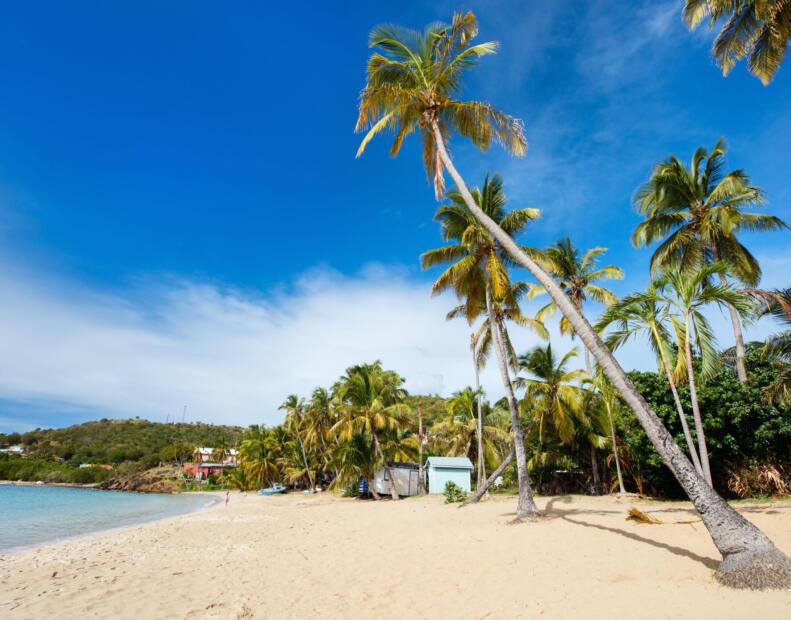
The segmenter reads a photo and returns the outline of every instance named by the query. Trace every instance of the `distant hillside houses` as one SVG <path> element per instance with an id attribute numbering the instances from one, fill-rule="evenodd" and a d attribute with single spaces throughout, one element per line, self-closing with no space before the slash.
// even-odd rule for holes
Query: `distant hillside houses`
<path id="1" fill-rule="evenodd" d="M 0 449 L 0 453 L 14 454 L 22 456 L 24 453 L 24 447 L 20 445 L 8 446 L 10 447 Z"/>
<path id="2" fill-rule="evenodd" d="M 203 447 L 196 447 L 193 453 L 193 462 L 189 464 L 184 464 L 183 469 L 184 473 L 200 481 L 206 479 L 210 475 L 221 476 L 225 469 L 230 468 L 234 468 L 238 466 L 238 450 L 232 449 L 218 450 L 217 448 Z M 221 452 L 224 455 L 222 459 L 217 458 Z"/>

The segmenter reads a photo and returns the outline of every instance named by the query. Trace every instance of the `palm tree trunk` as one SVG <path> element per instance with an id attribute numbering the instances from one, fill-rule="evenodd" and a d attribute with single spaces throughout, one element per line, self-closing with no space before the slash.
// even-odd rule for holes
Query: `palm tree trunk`
<path id="1" fill-rule="evenodd" d="M 697 450 L 690 432 L 688 424 L 672 373 L 660 338 L 656 326 L 652 325 L 652 331 L 659 350 L 662 363 L 668 380 L 685 437 L 693 464 L 699 475 L 703 476 L 703 472 Z"/>
<path id="2" fill-rule="evenodd" d="M 610 404 L 605 398 L 605 404 L 607 411 L 611 432 L 612 443 L 614 459 L 616 464 L 617 476 L 619 484 L 619 492 L 623 494 L 626 492 L 623 480 L 619 457 L 617 447 L 617 443 L 613 419 L 611 412 Z"/>
<path id="3" fill-rule="evenodd" d="M 491 291 L 491 282 L 487 280 L 486 287 L 486 300 L 488 317 L 491 332 L 497 355 L 498 364 L 510 409 L 517 467 L 519 492 L 516 514 L 517 518 L 526 517 L 533 520 L 540 514 L 533 498 L 527 465 L 524 443 L 524 439 L 518 407 L 508 371 L 506 354 L 503 342 L 500 321 L 494 316 Z"/>
<path id="4" fill-rule="evenodd" d="M 474 367 L 476 392 L 478 390 L 477 401 L 477 407 L 478 419 L 477 423 L 478 455 L 478 464 L 477 483 L 476 488 L 480 489 L 486 476 L 485 469 L 485 462 L 483 454 L 482 427 L 482 396 L 480 393 L 480 389 L 479 366 L 476 354 L 475 338 L 474 333 L 471 337 L 471 348 Z"/>
<path id="5" fill-rule="evenodd" d="M 387 475 L 391 492 L 391 496 L 393 500 L 399 500 L 400 497 L 396 489 L 394 478 L 390 469 L 387 465 L 377 434 L 372 427 L 372 435 L 374 439 L 377 452 L 382 460 L 383 467 Z"/>
<path id="6" fill-rule="evenodd" d="M 655 448 L 673 473 L 699 513 L 723 559 L 717 571 L 717 577 L 727 586 L 752 588 L 791 587 L 791 559 L 775 547 L 774 543 L 759 529 L 748 521 L 719 496 L 699 475 L 657 416 L 620 366 L 613 355 L 583 315 L 550 276 L 490 218 L 476 204 L 448 154 L 436 118 L 430 120 L 436 147 L 443 164 L 456 184 L 467 206 L 484 227 L 496 238 L 518 264 L 528 270 L 543 286 L 593 355 L 602 369 L 633 411 Z"/>
<path id="7" fill-rule="evenodd" d="M 697 397 L 697 393 L 692 362 L 690 339 L 690 326 L 687 318 L 686 325 L 686 335 L 684 345 L 690 388 L 690 394 L 694 419 L 695 423 L 700 460 L 704 478 L 712 486 L 712 482 L 710 468 L 704 430 Z"/>
<path id="8" fill-rule="evenodd" d="M 482 486 L 473 495 L 463 502 L 458 507 L 462 507 L 472 503 L 478 502 L 482 498 L 489 488 L 511 462 L 516 454 L 513 446 L 511 450 L 502 462 L 492 473 L 486 480 Z"/>
<path id="9" fill-rule="evenodd" d="M 728 307 L 734 333 L 737 359 L 737 374 L 739 383 L 744 384 L 747 379 L 746 370 L 744 360 L 745 352 L 741 324 L 738 313 L 732 305 L 728 303 Z M 716 240 L 712 239 L 712 256 L 714 263 L 719 261 L 719 253 Z M 719 277 L 722 286 L 728 286 L 727 280 L 724 274 L 720 272 Z"/>
<path id="10" fill-rule="evenodd" d="M 593 494 L 600 494 L 601 482 L 596 449 L 595 445 L 591 442 L 590 448 L 592 476 Z M 593 379 L 592 368 L 589 352 L 586 346 L 584 349 L 584 356 L 588 375 L 591 380 Z"/>
<path id="11" fill-rule="evenodd" d="M 367 478 L 368 486 L 369 490 L 373 496 L 375 501 L 381 500 L 381 496 L 375 490 L 372 478 L 368 477 L 370 478 Z"/>

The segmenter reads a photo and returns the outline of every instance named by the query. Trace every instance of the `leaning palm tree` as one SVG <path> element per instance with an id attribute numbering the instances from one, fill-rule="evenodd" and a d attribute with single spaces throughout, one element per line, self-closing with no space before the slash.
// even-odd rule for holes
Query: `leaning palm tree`
<path id="1" fill-rule="evenodd" d="M 645 291 L 634 296 L 628 296 L 618 301 L 606 310 L 594 326 L 597 332 L 602 333 L 614 323 L 617 329 L 609 334 L 605 341 L 610 350 L 614 351 L 631 339 L 643 334 L 647 335 L 651 347 L 658 359 L 658 364 L 665 373 L 671 391 L 692 462 L 699 474 L 703 475 L 698 452 L 690 432 L 686 416 L 678 393 L 676 377 L 671 369 L 671 338 L 667 324 L 670 319 L 669 305 L 658 302 L 656 297 L 657 289 L 663 282 L 654 280 Z M 687 367 L 684 358 L 679 356 L 678 363 L 674 364 L 677 373 Z"/>
<path id="2" fill-rule="evenodd" d="M 517 295 L 524 294 L 525 286 L 514 288 L 510 281 L 507 268 L 508 258 L 500 245 L 472 214 L 461 194 L 455 190 L 448 193 L 449 204 L 439 208 L 434 218 L 441 222 L 444 240 L 456 243 L 424 253 L 421 258 L 424 269 L 438 264 L 452 262 L 451 266 L 442 273 L 432 287 L 432 294 L 438 294 L 452 288 L 465 302 L 462 308 L 450 312 L 448 319 L 461 312 L 470 323 L 485 310 L 489 329 L 490 340 L 494 345 L 502 380 L 509 401 L 516 452 L 519 489 L 517 517 L 536 518 L 538 511 L 532 496 L 517 402 L 512 389 L 507 363 L 508 356 L 506 335 L 502 316 L 507 309 L 515 316 L 522 317 L 517 304 Z M 506 201 L 502 179 L 496 174 L 491 177 L 487 174 L 482 189 L 473 188 L 472 197 L 484 212 L 511 234 L 516 234 L 540 214 L 536 209 L 522 209 L 508 213 L 505 208 Z M 538 322 L 533 321 L 533 326 L 539 326 Z"/>
<path id="3" fill-rule="evenodd" d="M 700 462 L 704 477 L 711 486 L 712 482 L 706 440 L 697 395 L 697 388 L 692 356 L 693 342 L 700 356 L 700 376 L 704 381 L 714 377 L 719 367 L 719 358 L 716 353 L 716 338 L 702 310 L 709 304 L 727 305 L 735 311 L 746 314 L 752 311 L 753 306 L 746 296 L 727 285 L 714 286 L 706 284 L 712 276 L 728 272 L 728 267 L 724 262 L 718 262 L 691 273 L 673 270 L 665 272 L 663 278 L 657 282 L 657 295 L 646 297 L 645 301 L 659 301 L 677 310 L 678 316 L 671 316 L 679 342 L 679 351 L 683 355 L 688 376 L 691 402 L 696 431 Z"/>
<path id="4" fill-rule="evenodd" d="M 387 464 L 387 460 L 380 436 L 381 432 L 398 431 L 409 424 L 408 408 L 403 402 L 407 394 L 403 387 L 403 380 L 397 373 L 383 369 L 380 360 L 370 364 L 364 364 L 350 367 L 333 388 L 341 409 L 340 419 L 332 426 L 332 433 L 342 441 L 349 441 L 356 435 L 365 434 L 373 439 L 376 452 L 383 467 L 387 473 L 392 499 L 399 500 L 393 476 Z"/>
<path id="5" fill-rule="evenodd" d="M 748 56 L 748 70 L 766 85 L 771 82 L 784 59 L 791 32 L 791 4 L 786 0 L 686 0 L 682 15 L 685 23 L 690 29 L 695 29 L 704 19 L 708 19 L 708 26 L 711 30 L 719 21 L 725 21 L 713 44 L 712 54 L 723 75 L 727 75 L 740 60 Z"/>
<path id="6" fill-rule="evenodd" d="M 702 146 L 697 149 L 688 168 L 674 156 L 655 165 L 650 178 L 637 192 L 634 200 L 636 208 L 646 219 L 636 227 L 631 240 L 636 247 L 647 246 L 661 240 L 651 259 L 650 268 L 654 274 L 663 269 L 674 268 L 689 271 L 722 260 L 730 266 L 731 273 L 740 281 L 749 286 L 756 286 L 762 274 L 758 262 L 737 238 L 738 232 L 779 230 L 787 226 L 781 219 L 771 215 L 746 211 L 764 205 L 763 189 L 750 184 L 749 178 L 741 169 L 724 174 L 726 146 L 721 138 L 709 154 Z M 738 378 L 740 383 L 746 382 L 742 329 L 736 309 L 729 307 L 736 345 Z M 725 273 L 718 273 L 721 286 L 727 285 Z"/>
<path id="7" fill-rule="evenodd" d="M 292 394 L 287 397 L 286 401 L 279 406 L 279 408 L 288 411 L 283 425 L 288 429 L 294 432 L 297 439 L 303 462 L 310 486 L 310 490 L 313 490 L 315 486 L 313 477 L 306 454 L 301 432 L 305 407 L 304 399 L 299 398 L 297 395 Z"/>
<path id="8" fill-rule="evenodd" d="M 526 145 L 521 122 L 485 103 L 460 101 L 464 75 L 483 57 L 496 52 L 497 43 L 470 45 L 477 33 L 477 23 L 473 13 L 454 14 L 451 24 L 434 24 L 422 33 L 392 25 L 376 27 L 371 33 L 369 45 L 376 50 L 369 59 L 366 87 L 362 90 L 357 130 L 369 128 L 357 155 L 376 134 L 387 131 L 396 133 L 391 155 L 397 154 L 405 137 L 416 130 L 422 136 L 424 160 L 429 178 L 434 177 L 435 195 L 441 196 L 443 170 L 447 170 L 471 212 L 502 246 L 516 263 L 529 271 L 543 286 L 634 413 L 650 440 L 694 504 L 723 558 L 716 574 L 722 582 L 733 587 L 791 587 L 791 559 L 781 552 L 766 535 L 727 504 L 697 473 L 662 423 L 583 315 L 549 274 L 490 217 L 477 205 L 447 151 L 446 140 L 454 130 L 484 150 L 496 139 L 509 152 L 520 157 L 525 153 Z"/>
<path id="9" fill-rule="evenodd" d="M 618 453 L 617 440 L 613 416 L 613 412 L 622 408 L 622 402 L 613 386 L 601 372 L 598 372 L 594 380 L 594 384 L 598 393 L 594 396 L 592 406 L 605 412 L 609 425 L 611 442 L 620 494 L 626 493 L 625 489 L 621 467 L 621 461 Z"/>

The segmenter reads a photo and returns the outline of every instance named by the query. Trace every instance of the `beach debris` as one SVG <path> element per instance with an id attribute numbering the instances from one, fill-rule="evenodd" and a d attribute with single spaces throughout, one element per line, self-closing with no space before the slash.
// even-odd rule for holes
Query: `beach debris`
<path id="1" fill-rule="evenodd" d="M 639 524 L 693 524 L 701 521 L 701 519 L 682 521 L 676 521 L 670 522 L 661 520 L 645 513 L 634 507 L 630 508 L 626 521 L 632 521 Z"/>

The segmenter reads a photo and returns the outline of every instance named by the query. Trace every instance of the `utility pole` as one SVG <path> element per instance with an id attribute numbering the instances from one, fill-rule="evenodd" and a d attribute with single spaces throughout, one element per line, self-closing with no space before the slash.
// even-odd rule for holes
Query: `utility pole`
<path id="1" fill-rule="evenodd" d="M 422 404 L 418 403 L 418 411 L 419 433 L 418 440 L 419 446 L 418 450 L 419 454 L 419 494 L 425 494 L 426 492 L 424 476 L 423 455 L 424 429 L 423 431 L 423 415 Z"/>

